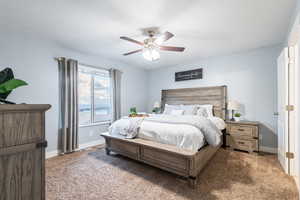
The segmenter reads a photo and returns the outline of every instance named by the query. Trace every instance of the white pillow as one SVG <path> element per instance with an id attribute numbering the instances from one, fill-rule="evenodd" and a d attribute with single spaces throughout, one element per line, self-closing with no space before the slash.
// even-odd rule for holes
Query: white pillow
<path id="1" fill-rule="evenodd" d="M 202 107 L 199 107 L 197 111 L 197 116 L 201 116 L 202 117 L 208 118 L 208 116 L 207 109 Z"/>
<path id="2" fill-rule="evenodd" d="M 181 105 L 181 109 L 184 110 L 184 115 L 196 115 L 197 113 L 197 109 L 198 109 L 197 105 Z"/>
<path id="3" fill-rule="evenodd" d="M 206 109 L 206 110 L 208 117 L 213 117 L 213 105 L 206 104 L 204 105 L 200 105 L 197 107 L 202 108 Z"/>
<path id="4" fill-rule="evenodd" d="M 184 111 L 185 110 L 172 110 L 171 112 L 171 116 L 172 115 L 178 116 L 183 115 Z"/>
<path id="5" fill-rule="evenodd" d="M 180 108 L 181 110 L 180 105 L 173 105 L 165 104 L 164 110 L 163 114 L 167 114 L 165 115 L 171 114 L 171 111 L 174 110 L 180 110 Z"/>
<path id="6" fill-rule="evenodd" d="M 219 130 L 222 130 L 226 128 L 226 124 L 224 120 L 218 117 L 214 117 L 210 118 L 207 118 L 210 120 L 214 123 Z"/>

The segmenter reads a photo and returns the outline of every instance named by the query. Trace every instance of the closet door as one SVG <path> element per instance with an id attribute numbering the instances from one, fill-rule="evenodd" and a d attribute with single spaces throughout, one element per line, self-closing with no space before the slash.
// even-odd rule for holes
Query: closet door
<path id="1" fill-rule="evenodd" d="M 278 132 L 277 130 L 278 138 L 278 159 L 283 168 L 286 173 L 288 173 L 289 169 L 289 159 L 286 158 L 286 152 L 290 152 L 288 150 L 289 143 L 288 132 L 288 113 L 286 109 L 286 105 L 288 105 L 288 64 L 289 60 L 288 55 L 288 48 L 285 48 L 280 55 L 277 61 L 278 66 L 277 67 L 277 74 L 278 78 L 277 83 L 278 90 L 277 88 L 278 94 Z"/>

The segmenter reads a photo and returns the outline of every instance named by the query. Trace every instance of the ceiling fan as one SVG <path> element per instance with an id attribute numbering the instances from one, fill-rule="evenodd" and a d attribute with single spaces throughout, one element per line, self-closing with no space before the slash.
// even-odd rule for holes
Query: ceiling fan
<path id="1" fill-rule="evenodd" d="M 126 53 L 122 54 L 125 56 L 140 52 L 143 52 L 143 57 L 148 60 L 152 61 L 156 60 L 160 58 L 159 50 L 168 51 L 182 52 L 186 49 L 183 47 L 166 46 L 160 45 L 164 42 L 168 40 L 174 36 L 175 35 L 169 32 L 168 31 L 157 37 L 153 37 L 155 36 L 155 32 L 153 31 L 148 31 L 148 33 L 149 37 L 144 40 L 144 42 L 141 42 L 130 38 L 125 36 L 121 36 L 120 39 L 121 39 L 138 44 L 139 45 L 143 47 L 140 49 Z"/>

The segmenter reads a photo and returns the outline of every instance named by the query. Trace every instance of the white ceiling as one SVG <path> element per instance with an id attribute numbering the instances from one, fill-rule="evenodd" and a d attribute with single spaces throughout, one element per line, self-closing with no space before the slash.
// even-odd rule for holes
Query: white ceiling
<path id="1" fill-rule="evenodd" d="M 82 52 L 93 54 L 120 61 L 137 67 L 150 68 L 169 66 L 195 61 L 207 57 L 228 54 L 280 43 L 284 41 L 289 24 L 289 19 L 297 0 L 147 0 L 46 0 L 0 0 L 0 21 L 1 33 L 5 30 L 36 35 L 49 38 L 68 48 Z M 167 52 L 161 52 L 161 59 L 153 62 L 144 60 L 140 53 L 124 57 L 122 53 L 138 49 L 139 45 L 119 40 L 120 35 L 127 36 L 143 41 L 143 37 L 140 28 L 159 26 L 162 32 L 169 31 L 176 35 L 164 45 L 182 46 L 186 47 L 185 53 Z"/>

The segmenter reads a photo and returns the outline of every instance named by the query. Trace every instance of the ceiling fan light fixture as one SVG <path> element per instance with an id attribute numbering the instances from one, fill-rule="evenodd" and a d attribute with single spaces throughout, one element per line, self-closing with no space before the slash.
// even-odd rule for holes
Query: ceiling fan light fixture
<path id="1" fill-rule="evenodd" d="M 143 57 L 147 60 L 152 61 L 158 60 L 160 57 L 160 51 L 169 51 L 178 52 L 182 52 L 186 49 L 184 47 L 168 46 L 166 46 L 160 45 L 164 42 L 168 40 L 173 37 L 175 35 L 167 31 L 159 36 L 160 37 L 154 37 L 156 32 L 154 31 L 148 31 L 149 37 L 147 38 L 142 42 L 135 40 L 125 36 L 121 36 L 120 39 L 135 43 L 142 46 L 140 49 L 126 53 L 122 54 L 125 56 L 131 55 L 140 52 L 142 52 Z"/>
<path id="2" fill-rule="evenodd" d="M 155 48 L 147 48 L 143 49 L 143 56 L 146 60 L 153 61 L 158 60 L 160 58 L 160 54 L 158 50 Z"/>

